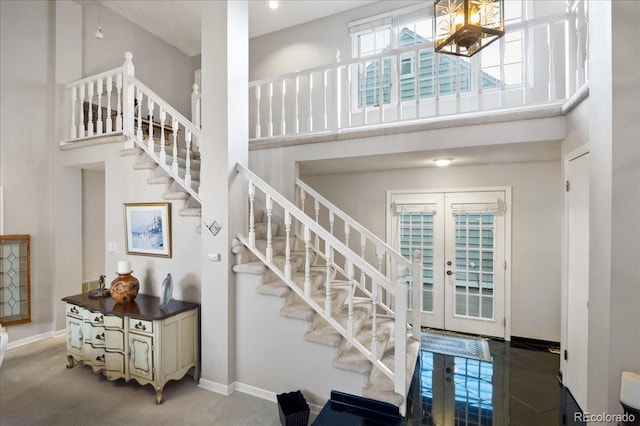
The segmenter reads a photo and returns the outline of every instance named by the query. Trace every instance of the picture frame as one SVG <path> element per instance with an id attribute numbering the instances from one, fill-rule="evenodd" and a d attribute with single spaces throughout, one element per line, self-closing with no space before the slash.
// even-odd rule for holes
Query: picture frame
<path id="1" fill-rule="evenodd" d="M 126 254 L 172 258 L 171 243 L 171 204 L 166 202 L 159 202 L 155 203 L 124 203 Z"/>

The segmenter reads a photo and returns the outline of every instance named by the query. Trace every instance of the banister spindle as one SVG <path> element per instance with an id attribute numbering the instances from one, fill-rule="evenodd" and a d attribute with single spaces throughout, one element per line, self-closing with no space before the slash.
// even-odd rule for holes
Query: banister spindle
<path id="1" fill-rule="evenodd" d="M 110 75 L 106 77 L 106 89 L 107 103 L 106 114 L 105 118 L 106 128 L 105 132 L 110 134 L 113 130 L 112 115 L 112 105 L 111 101 L 113 85 L 113 77 L 114 76 Z"/>
<path id="2" fill-rule="evenodd" d="M 384 75 L 384 63 L 383 58 L 379 58 L 378 60 L 379 88 L 378 86 L 379 96 L 378 100 L 379 116 L 379 123 L 383 123 L 385 121 L 384 114 L 384 83 L 383 79 Z"/>
<path id="3" fill-rule="evenodd" d="M 255 196 L 255 186 L 253 182 L 249 182 L 248 192 L 249 200 L 249 230 L 248 234 L 249 238 L 249 243 L 250 247 L 255 248 L 255 216 L 254 218 L 255 210 L 254 204 Z"/>
<path id="4" fill-rule="evenodd" d="M 360 243 L 361 252 L 361 256 L 362 260 L 365 260 L 366 252 L 366 242 L 367 242 L 366 238 L 364 234 L 361 234 Z M 360 284 L 362 288 L 366 288 L 365 273 L 362 269 L 361 271 L 360 282 Z"/>
<path id="5" fill-rule="evenodd" d="M 306 196 L 305 192 L 303 188 L 300 188 L 300 208 L 302 212 L 305 212 L 305 200 Z"/>
<path id="6" fill-rule="evenodd" d="M 123 78 L 121 73 L 116 74 L 116 88 L 117 94 L 116 117 L 116 131 L 123 131 L 122 112 L 122 100 L 121 100 L 123 84 Z"/>
<path id="7" fill-rule="evenodd" d="M 103 82 L 102 78 L 99 78 L 96 83 L 96 88 L 98 100 L 97 109 L 96 133 L 96 134 L 101 135 L 103 132 L 102 109 L 102 103 L 103 86 Z"/>
<path id="8" fill-rule="evenodd" d="M 422 278 L 422 252 L 419 250 L 414 250 L 412 262 L 412 270 L 411 268 L 413 289 L 412 296 L 412 336 L 417 339 L 420 339 L 421 331 L 421 294 L 423 285 Z"/>
<path id="9" fill-rule="evenodd" d="M 382 272 L 384 257 L 385 253 L 383 247 L 379 246 L 376 246 L 376 255 L 378 262 L 378 271 Z"/>
<path id="10" fill-rule="evenodd" d="M 166 150 L 165 143 L 166 145 L 165 136 L 165 129 L 166 115 L 166 111 L 162 108 L 160 108 L 160 146 L 161 144 L 160 151 L 160 155 L 159 157 L 162 164 L 166 164 Z"/>
<path id="11" fill-rule="evenodd" d="M 139 142 L 142 143 L 144 139 L 143 137 L 142 124 L 142 107 L 143 93 L 141 89 L 138 89 L 136 95 L 137 104 L 138 108 L 138 122 L 137 133 L 136 135 Z"/>
<path id="12" fill-rule="evenodd" d="M 266 258 L 268 263 L 271 263 L 273 259 L 272 233 L 272 212 L 273 206 L 271 196 L 268 194 L 266 194 L 265 205 L 267 216 L 267 224 L 266 247 Z"/>
<path id="13" fill-rule="evenodd" d="M 71 97 L 71 120 L 70 139 L 76 139 L 78 130 L 76 126 L 77 126 L 76 121 L 76 105 L 77 91 L 77 87 L 73 86 L 70 91 Z"/>
<path id="14" fill-rule="evenodd" d="M 330 232 L 332 236 L 334 232 L 334 227 L 335 217 L 334 212 L 331 210 L 329 210 L 329 216 Z"/>
<path id="15" fill-rule="evenodd" d="M 155 153 L 155 147 L 153 135 L 153 113 L 155 105 L 154 101 L 148 96 L 147 102 L 148 114 L 149 125 L 148 123 L 148 133 L 147 148 L 151 153 Z"/>
<path id="16" fill-rule="evenodd" d="M 309 99 L 309 124 L 308 131 L 313 131 L 313 74 L 309 73 L 308 77 Z"/>
<path id="17" fill-rule="evenodd" d="M 355 290 L 354 275 L 354 267 L 352 261 L 346 260 L 346 271 L 349 284 L 348 305 L 348 315 L 347 330 L 347 334 L 351 339 L 353 336 L 353 317 L 354 319 L 353 310 L 353 299 Z"/>
<path id="18" fill-rule="evenodd" d="M 284 222 L 285 226 L 285 239 L 286 237 L 285 246 L 285 262 L 284 271 L 285 277 L 288 281 L 291 280 L 291 246 L 290 242 L 291 234 L 291 215 L 289 211 L 285 210 Z"/>
<path id="19" fill-rule="evenodd" d="M 173 118 L 172 121 L 173 143 L 172 152 L 172 172 L 175 176 L 179 174 L 179 168 L 177 158 L 177 144 L 178 146 L 177 136 L 179 125 L 178 119 Z"/>
<path id="20" fill-rule="evenodd" d="M 328 94 L 327 85 L 327 75 L 326 77 L 327 69 L 322 72 L 322 80 L 321 82 L 323 94 L 323 130 L 328 130 L 328 111 L 327 92 Z"/>
<path id="21" fill-rule="evenodd" d="M 255 138 L 260 138 L 261 136 L 261 120 L 260 113 L 261 91 L 261 86 L 257 85 L 255 89 L 256 99 L 256 123 Z"/>
<path id="22" fill-rule="evenodd" d="M 300 131 L 300 124 L 299 107 L 300 85 L 300 79 L 299 75 L 296 75 L 295 80 L 295 104 L 294 109 L 295 107 L 295 132 L 297 135 Z"/>
<path id="23" fill-rule="evenodd" d="M 333 249 L 327 242 L 325 245 L 326 273 L 325 282 L 325 314 L 330 315 L 332 311 L 332 305 L 331 301 L 332 297 L 332 293 L 331 284 L 333 276 Z"/>
<path id="24" fill-rule="evenodd" d="M 315 220 L 315 222 L 319 224 L 319 220 L 320 204 L 318 200 L 314 199 Z M 319 237 L 317 233 L 315 236 L 315 246 L 316 250 L 320 250 L 319 243 Z"/>
<path id="25" fill-rule="evenodd" d="M 271 137 L 273 136 L 273 82 L 270 82 L 268 88 L 269 88 L 268 95 L 268 136 Z"/>
<path id="26" fill-rule="evenodd" d="M 308 226 L 304 224 L 304 230 L 303 234 L 305 246 L 305 260 L 304 283 L 304 294 L 306 298 L 310 298 L 311 296 L 310 266 L 311 262 L 310 255 L 311 257 L 311 243 L 310 230 Z"/>
<path id="27" fill-rule="evenodd" d="M 547 30 L 547 39 L 549 54 L 549 84 L 548 101 L 555 101 L 557 97 L 556 92 L 556 84 L 554 50 L 555 46 L 555 41 L 552 35 L 551 27 L 548 23 L 546 26 Z"/>
<path id="28" fill-rule="evenodd" d="M 187 129 L 185 134 L 186 150 L 187 148 L 185 162 L 186 160 L 185 169 L 185 175 L 184 180 L 187 187 L 191 188 L 191 174 L 190 165 L 191 151 L 192 135 L 191 130 Z"/>
<path id="29" fill-rule="evenodd" d="M 377 318 L 377 308 L 379 301 L 379 284 L 376 280 L 372 280 L 372 336 L 371 349 L 372 355 L 374 359 L 378 359 L 378 353 Z"/>
<path id="30" fill-rule="evenodd" d="M 86 127 L 84 110 L 85 88 L 84 84 L 79 85 L 79 107 L 80 119 L 78 125 L 78 137 L 81 138 L 86 135 L 85 129 Z"/>
<path id="31" fill-rule="evenodd" d="M 93 82 L 89 80 L 88 85 L 88 94 L 87 92 L 88 100 L 88 115 L 87 132 L 87 136 L 93 136 L 94 132 L 93 113 L 92 100 L 94 92 Z"/>
<path id="32" fill-rule="evenodd" d="M 280 123 L 281 131 L 281 135 L 285 135 L 286 133 L 286 111 L 285 107 L 286 89 L 286 80 L 284 79 L 282 80 L 281 93 L 281 125 Z"/>

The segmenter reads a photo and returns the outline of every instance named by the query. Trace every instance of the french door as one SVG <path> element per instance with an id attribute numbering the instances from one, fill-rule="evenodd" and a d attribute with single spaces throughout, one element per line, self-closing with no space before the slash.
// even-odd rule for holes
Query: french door
<path id="1" fill-rule="evenodd" d="M 389 198 L 392 214 L 390 239 L 406 258 L 411 259 L 411 253 L 417 249 L 422 251 L 423 267 L 421 301 L 423 326 L 482 335 L 505 337 L 505 278 L 506 256 L 506 191 L 493 191 L 421 193 L 391 192 Z"/>

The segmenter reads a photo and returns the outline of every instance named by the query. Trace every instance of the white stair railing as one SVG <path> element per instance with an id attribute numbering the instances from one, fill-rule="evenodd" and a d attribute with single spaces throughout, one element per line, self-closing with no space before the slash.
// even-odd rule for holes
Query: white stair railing
<path id="1" fill-rule="evenodd" d="M 406 261 L 398 267 L 395 279 L 388 278 L 322 227 L 301 210 L 245 167 L 238 164 L 235 169 L 248 180 L 249 208 L 248 235 L 238 234 L 237 238 L 245 245 L 320 316 L 340 333 L 351 345 L 359 350 L 374 366 L 382 371 L 394 384 L 394 391 L 406 398 L 407 393 L 407 340 L 408 336 L 407 311 L 408 288 L 406 278 L 409 273 L 409 267 L 413 267 L 413 274 L 421 275 L 421 262 L 407 266 Z M 383 291 L 391 301 L 390 305 L 394 307 L 393 316 L 393 338 L 395 347 L 394 366 L 389 367 L 379 358 L 383 355 L 378 351 L 377 331 L 378 323 L 377 315 L 386 310 L 381 299 Z M 359 301 L 365 300 L 371 304 L 373 317 L 371 342 L 364 344 L 357 339 L 354 327 L 354 299 L 359 293 L 356 289 L 356 276 L 364 287 L 370 289 L 370 293 L 364 297 L 358 296 Z M 345 325 L 334 317 L 332 298 L 338 284 L 332 283 L 330 272 L 336 255 L 344 259 L 344 274 L 346 278 L 348 315 Z M 304 260 L 303 264 L 304 284 L 301 289 L 292 279 L 291 254 L 292 246 L 288 241 L 293 237 L 291 229 L 301 229 L 304 243 Z M 285 236 L 286 242 L 283 268 L 274 261 L 271 249 L 273 237 L 271 229 L 273 217 L 281 217 L 285 225 Z M 254 221 L 257 200 L 263 201 L 267 214 L 266 250 L 262 252 L 256 245 L 256 227 Z M 328 268 L 323 297 L 320 302 L 318 296 L 313 294 L 311 270 L 316 255 L 322 260 L 314 262 Z M 413 321 L 412 332 L 413 336 L 419 336 L 420 331 L 419 322 Z"/>
<path id="2" fill-rule="evenodd" d="M 62 142 L 62 146 L 98 137 L 123 135 L 127 137 L 123 148 L 138 147 L 148 154 L 154 161 L 198 202 L 200 203 L 198 178 L 191 166 L 192 158 L 199 156 L 199 146 L 202 135 L 200 127 L 190 121 L 135 77 L 131 52 L 126 52 L 124 66 L 70 83 L 65 86 L 70 94 L 71 107 L 69 140 Z"/>

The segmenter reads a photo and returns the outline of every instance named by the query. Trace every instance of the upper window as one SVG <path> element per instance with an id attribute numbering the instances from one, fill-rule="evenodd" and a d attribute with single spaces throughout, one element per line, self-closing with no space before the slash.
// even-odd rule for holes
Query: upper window
<path id="1" fill-rule="evenodd" d="M 472 61 L 468 58 L 439 55 L 437 59 L 432 47 L 433 39 L 433 23 L 431 7 L 414 7 L 350 24 L 353 57 L 365 59 L 358 73 L 358 107 L 375 106 L 396 102 L 398 97 L 403 101 L 434 97 L 437 91 L 440 96 L 469 92 L 476 83 L 472 79 Z M 523 53 L 522 30 L 507 32 L 503 41 L 490 45 L 479 54 L 480 82 L 483 90 L 505 86 L 523 84 Z M 505 2 L 505 25 L 522 21 L 524 14 L 525 0 L 510 0 Z M 366 59 L 371 56 L 394 50 L 423 45 L 426 49 L 412 50 L 405 53 Z M 394 80 L 399 82 L 399 91 L 391 90 Z"/>

